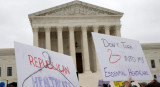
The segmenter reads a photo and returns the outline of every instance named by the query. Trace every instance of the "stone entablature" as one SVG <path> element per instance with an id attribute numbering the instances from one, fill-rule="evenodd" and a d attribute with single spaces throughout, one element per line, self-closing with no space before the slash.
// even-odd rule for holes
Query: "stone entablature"
<path id="1" fill-rule="evenodd" d="M 143 43 L 142 46 L 143 50 L 150 49 L 148 50 L 153 49 L 160 49 L 160 43 Z"/>
<path id="2" fill-rule="evenodd" d="M 86 26 L 94 26 L 92 25 L 101 26 L 110 26 L 121 25 L 120 20 L 121 17 L 109 17 L 107 16 L 103 17 L 99 16 L 101 17 L 32 17 L 30 20 L 30 21 L 32 25 L 32 27 L 41 27 L 56 26 L 83 26 L 81 25 Z"/>
<path id="3" fill-rule="evenodd" d="M 13 55 L 16 53 L 14 53 L 14 49 L 13 48 L 9 48 L 7 49 L 0 49 L 0 56 L 4 56 Z"/>

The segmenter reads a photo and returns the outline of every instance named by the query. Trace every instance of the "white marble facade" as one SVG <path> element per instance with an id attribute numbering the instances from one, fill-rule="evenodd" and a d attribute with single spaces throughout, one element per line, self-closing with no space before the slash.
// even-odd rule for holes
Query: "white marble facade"
<path id="1" fill-rule="evenodd" d="M 32 26 L 33 33 L 34 39 L 34 46 L 36 46 L 44 48 L 62 53 L 72 56 L 76 67 L 78 65 L 76 64 L 77 58 L 78 53 L 81 61 L 82 59 L 82 63 L 79 67 L 83 68 L 83 70 L 81 70 L 83 73 L 88 72 L 98 72 L 97 67 L 100 68 L 97 64 L 97 58 L 95 55 L 95 50 L 91 34 L 91 32 L 97 32 L 111 35 L 120 36 L 120 30 L 121 26 L 120 19 L 123 15 L 123 13 L 100 7 L 83 2 L 79 1 L 73 1 L 62 5 L 51 8 L 38 12 L 29 15 L 30 22 Z"/>
<path id="2" fill-rule="evenodd" d="M 102 79 L 102 77 L 99 68 L 99 64 L 98 64 L 94 46 L 91 34 L 91 32 L 96 32 L 111 35 L 117 36 L 121 36 L 120 27 L 121 29 L 121 24 L 120 20 L 123 15 L 123 13 L 104 8 L 76 0 L 65 4 L 44 10 L 34 13 L 29 15 L 29 19 L 32 27 L 34 43 L 34 46 L 36 46 L 54 51 L 66 54 L 66 55 L 70 55 L 73 57 L 74 63 L 76 68 L 79 73 L 79 82 L 81 86 L 82 87 L 97 87 L 98 81 Z M 16 81 L 17 81 L 16 76 L 15 62 L 14 49 L 1 49 L 0 52 L 0 60 L 1 73 L 0 80 L 4 81 L 8 80 L 9 82 Z M 154 48 L 146 46 L 142 48 L 144 48 L 148 47 L 149 48 L 144 50 L 147 56 L 148 64 L 150 64 L 150 58 L 153 59 L 157 58 L 156 60 L 156 64 L 158 64 L 157 60 L 160 60 L 159 50 L 160 49 L 153 50 Z M 13 72 L 12 76 L 6 76 L 7 70 L 5 69 L 9 66 L 13 67 Z M 159 69 L 156 69 L 160 65 L 155 65 L 157 66 L 155 70 L 150 67 L 152 72 L 153 72 L 153 75 L 160 71 Z M 156 45 L 156 46 L 160 48 L 160 45 Z M 150 46 L 154 45 L 156 44 L 150 44 Z M 157 56 L 154 55 L 155 52 Z"/>
<path id="3" fill-rule="evenodd" d="M 66 54 L 66 55 L 70 55 L 73 57 L 74 63 L 76 68 L 79 73 L 79 81 L 81 86 L 84 87 L 96 87 L 98 83 L 98 80 L 102 79 L 100 72 L 96 54 L 91 34 L 91 32 L 95 32 L 112 35 L 117 36 L 121 36 L 120 33 L 121 24 L 120 20 L 123 15 L 123 13 L 104 8 L 89 4 L 84 2 L 78 1 L 73 1 L 62 5 L 51 8 L 37 12 L 29 15 L 30 22 L 32 26 L 33 33 L 34 39 L 34 46 L 36 46 L 48 49 L 54 51 Z"/>

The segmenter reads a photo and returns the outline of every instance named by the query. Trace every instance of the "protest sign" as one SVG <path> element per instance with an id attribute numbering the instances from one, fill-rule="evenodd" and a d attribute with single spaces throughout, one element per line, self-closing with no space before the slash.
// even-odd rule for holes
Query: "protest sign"
<path id="1" fill-rule="evenodd" d="M 113 81 L 115 86 L 116 87 L 120 87 L 125 85 L 125 81 Z"/>
<path id="2" fill-rule="evenodd" d="M 126 39 L 114 36 L 106 35 L 104 34 L 92 33 L 93 38 L 96 50 L 96 51 L 101 69 L 102 74 L 104 82 L 105 81 L 125 81 L 129 79 L 129 77 L 132 77 L 132 80 L 152 80 L 153 78 L 150 71 L 145 57 L 140 44 L 138 41 Z"/>
<path id="3" fill-rule="evenodd" d="M 55 52 L 51 51 L 36 47 L 26 45 L 15 42 L 15 50 L 16 62 L 18 81 L 18 87 L 80 87 L 78 81 L 74 65 L 73 60 L 71 56 L 69 56 Z"/>
<path id="4" fill-rule="evenodd" d="M 0 87 L 5 87 L 5 82 L 1 81 L 0 82 Z"/>
<path id="5" fill-rule="evenodd" d="M 160 74 L 156 74 L 157 80 L 160 84 Z"/>
<path id="6" fill-rule="evenodd" d="M 99 80 L 98 85 L 98 87 L 102 87 L 103 84 L 109 85 L 110 82 L 108 81 Z M 109 86 L 108 85 L 108 87 L 109 87 Z"/>

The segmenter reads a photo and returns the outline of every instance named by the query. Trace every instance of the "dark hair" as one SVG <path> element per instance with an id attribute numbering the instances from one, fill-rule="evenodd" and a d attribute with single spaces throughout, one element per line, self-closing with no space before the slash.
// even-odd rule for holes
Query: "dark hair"
<path id="1" fill-rule="evenodd" d="M 132 87 L 138 87 L 136 85 L 132 85 Z"/>
<path id="2" fill-rule="evenodd" d="M 17 83 L 15 82 L 13 82 L 9 84 L 9 87 L 12 85 L 15 87 L 17 87 Z"/>
<path id="3" fill-rule="evenodd" d="M 103 84 L 103 87 L 110 87 L 110 85 L 108 84 Z"/>
<path id="4" fill-rule="evenodd" d="M 156 82 L 151 82 L 153 83 L 149 83 L 146 87 L 160 87 L 160 83 Z"/>

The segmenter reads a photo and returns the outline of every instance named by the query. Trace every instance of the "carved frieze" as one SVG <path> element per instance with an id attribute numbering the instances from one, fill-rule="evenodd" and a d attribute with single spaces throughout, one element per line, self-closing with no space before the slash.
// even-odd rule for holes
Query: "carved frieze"
<path id="1" fill-rule="evenodd" d="M 66 16 L 81 15 L 118 15 L 112 12 L 107 11 L 100 9 L 85 5 L 77 3 L 76 4 L 68 5 L 64 7 L 58 8 L 54 8 L 51 10 L 47 12 L 41 13 L 35 16 Z"/>

